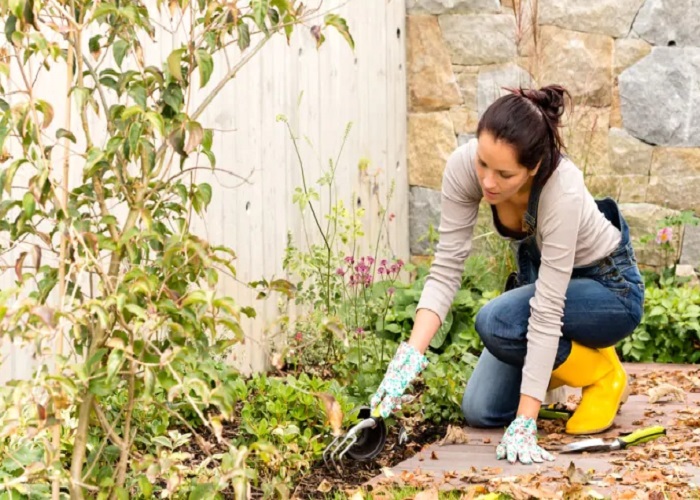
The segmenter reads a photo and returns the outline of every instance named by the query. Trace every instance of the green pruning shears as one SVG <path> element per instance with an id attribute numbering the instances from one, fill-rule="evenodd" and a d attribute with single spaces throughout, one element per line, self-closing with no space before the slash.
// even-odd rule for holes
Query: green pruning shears
<path id="1" fill-rule="evenodd" d="M 654 426 L 645 428 L 612 440 L 605 440 L 600 438 L 588 439 L 566 445 L 562 448 L 561 453 L 587 452 L 600 451 L 610 451 L 621 450 L 633 445 L 644 443 L 666 435 L 666 429 L 661 426 Z"/>

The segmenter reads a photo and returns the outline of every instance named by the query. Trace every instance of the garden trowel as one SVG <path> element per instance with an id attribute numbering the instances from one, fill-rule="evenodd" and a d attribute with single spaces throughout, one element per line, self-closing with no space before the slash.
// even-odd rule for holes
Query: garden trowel
<path id="1" fill-rule="evenodd" d="M 603 451 L 612 451 L 624 449 L 630 446 L 647 442 L 655 439 L 666 434 L 666 429 L 661 426 L 654 426 L 639 430 L 612 440 L 607 440 L 599 438 L 588 439 L 568 444 L 562 448 L 561 453 L 573 453 Z"/>

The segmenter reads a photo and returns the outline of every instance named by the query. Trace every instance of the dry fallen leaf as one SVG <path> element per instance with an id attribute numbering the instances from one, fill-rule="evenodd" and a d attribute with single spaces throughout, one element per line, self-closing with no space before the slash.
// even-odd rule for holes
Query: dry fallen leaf
<path id="1" fill-rule="evenodd" d="M 332 486 L 331 484 L 328 480 L 324 479 L 319 485 L 316 490 L 322 493 L 327 493 L 332 490 Z"/>
<path id="2" fill-rule="evenodd" d="M 686 396 L 683 390 L 673 385 L 665 383 L 648 390 L 649 399 L 649 403 L 653 404 L 657 402 L 663 397 L 668 396 L 671 401 L 675 401 L 684 402 Z"/>
<path id="3" fill-rule="evenodd" d="M 569 480 L 572 484 L 580 484 L 584 485 L 589 483 L 590 479 L 589 475 L 584 472 L 580 469 L 576 467 L 573 461 L 571 461 L 569 466 L 565 474 L 565 475 Z"/>
<path id="4" fill-rule="evenodd" d="M 343 417 L 343 413 L 340 405 L 332 395 L 327 393 L 315 393 L 323 402 L 326 415 L 334 436 L 338 436 L 343 434 L 342 427 Z"/>
<path id="5" fill-rule="evenodd" d="M 439 500 L 439 494 L 437 488 L 431 488 L 430 490 L 426 490 L 418 493 L 414 498 L 414 500 Z"/>
<path id="6" fill-rule="evenodd" d="M 445 435 L 439 443 L 440 446 L 447 444 L 467 444 L 469 440 L 468 434 L 466 432 L 462 427 L 450 425 L 447 430 Z"/>
<path id="7" fill-rule="evenodd" d="M 364 496 L 360 490 L 357 490 L 353 495 L 349 497 L 349 500 L 364 500 Z"/>

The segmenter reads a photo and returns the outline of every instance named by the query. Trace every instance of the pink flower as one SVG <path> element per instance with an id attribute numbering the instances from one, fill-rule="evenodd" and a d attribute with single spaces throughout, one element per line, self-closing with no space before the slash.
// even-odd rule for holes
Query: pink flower
<path id="1" fill-rule="evenodd" d="M 387 290 L 387 294 L 390 296 L 392 296 L 395 292 L 395 288 L 393 287 L 389 287 Z"/>
<path id="2" fill-rule="evenodd" d="M 395 217 L 395 214 L 394 213 L 390 213 L 388 217 L 389 222 L 393 221 Z"/>
<path id="3" fill-rule="evenodd" d="M 346 271 L 341 268 L 337 268 L 336 270 L 336 274 L 340 276 L 344 276 L 346 272 Z"/>
<path id="4" fill-rule="evenodd" d="M 358 327 L 356 328 L 356 332 L 359 336 L 360 335 L 364 334 L 364 329 L 360 327 Z"/>
<path id="5" fill-rule="evenodd" d="M 295 341 L 297 342 L 301 342 L 303 337 L 302 334 L 302 332 L 297 332 L 294 337 Z"/>
<path id="6" fill-rule="evenodd" d="M 673 237 L 673 232 L 671 227 L 664 227 L 658 231 L 656 238 L 656 243 L 659 244 L 670 243 Z"/>
<path id="7" fill-rule="evenodd" d="M 354 257 L 350 256 L 346 256 L 345 259 L 344 259 L 347 264 L 353 264 L 354 262 Z"/>

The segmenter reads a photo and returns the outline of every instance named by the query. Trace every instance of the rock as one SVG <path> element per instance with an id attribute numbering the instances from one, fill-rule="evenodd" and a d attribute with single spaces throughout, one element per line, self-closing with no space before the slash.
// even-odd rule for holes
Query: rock
<path id="1" fill-rule="evenodd" d="M 420 113 L 409 113 L 408 122 L 408 134 L 407 157 L 409 185 L 427 187 L 435 189 L 440 189 L 442 181 L 442 176 L 447 159 L 457 146 L 455 134 L 449 112 L 443 110 L 442 112 Z"/>
<path id="2" fill-rule="evenodd" d="M 651 165 L 653 147 L 640 141 L 629 134 L 623 129 L 615 128 L 610 128 L 608 134 L 609 156 L 610 168 L 612 172 L 621 175 L 641 175 L 648 176 L 650 171 Z"/>
<path id="3" fill-rule="evenodd" d="M 469 142 L 471 139 L 476 138 L 476 134 L 458 134 L 458 146 L 461 146 Z"/>
<path id="4" fill-rule="evenodd" d="M 650 172 L 651 174 L 648 193 L 648 200 L 652 202 L 678 209 L 692 209 L 700 214 L 700 197 L 698 193 L 700 189 L 700 149 L 686 148 L 666 148 L 656 147 L 653 152 Z"/>
<path id="5" fill-rule="evenodd" d="M 508 62 L 516 56 L 515 33 L 515 21 L 513 15 L 442 15 L 438 17 L 443 36 L 451 55 L 452 64 L 471 65 L 477 65 L 501 63 Z"/>
<path id="6" fill-rule="evenodd" d="M 573 112 L 565 114 L 565 119 L 561 133 L 568 154 L 577 166 L 587 175 L 603 175 L 611 173 L 609 159 L 608 137 L 610 108 L 600 108 L 582 105 L 578 105 L 573 107 Z"/>
<path id="7" fill-rule="evenodd" d="M 667 267 L 677 260 L 680 243 L 680 236 L 677 230 L 673 232 L 670 255 L 666 255 L 665 251 L 655 242 L 655 237 L 658 231 L 658 223 L 665 217 L 678 214 L 677 211 L 649 203 L 620 203 L 620 209 L 629 225 L 634 249 L 640 267 L 647 267 L 658 268 Z M 640 242 L 644 238 L 650 238 L 650 242 L 644 243 Z"/>
<path id="8" fill-rule="evenodd" d="M 690 209 L 700 214 L 700 198 L 698 195 L 698 186 L 700 186 L 700 175 L 694 176 L 672 176 L 668 175 L 656 176 L 652 175 L 649 179 L 649 184 L 647 192 L 647 201 L 679 210 L 685 210 Z"/>
<path id="9" fill-rule="evenodd" d="M 650 174 L 661 176 L 676 176 L 689 177 L 700 176 L 700 149 L 692 148 L 674 148 L 658 147 L 653 150 Z M 700 189 L 700 183 L 694 187 Z"/>
<path id="10" fill-rule="evenodd" d="M 700 79 L 700 48 L 680 48 L 654 47 L 650 54 L 622 72 L 618 77 L 624 128 L 634 136 L 650 144 L 673 146 L 700 146 L 700 113 L 694 110 L 700 109 L 700 87 L 697 83 Z"/>
<path id="11" fill-rule="evenodd" d="M 637 39 L 619 39 L 615 40 L 614 51 L 614 59 L 613 74 L 616 76 L 627 68 L 631 66 L 650 53 L 652 47 L 645 41 Z"/>
<path id="12" fill-rule="evenodd" d="M 443 42 L 441 32 L 437 20 L 434 16 L 407 16 L 407 54 L 409 110 L 414 111 L 424 111 L 446 109 L 462 103 L 462 99 L 452 67 L 449 54 Z"/>
<path id="13" fill-rule="evenodd" d="M 538 0 L 538 20 L 541 25 L 552 25 L 567 29 L 590 33 L 597 33 L 617 37 L 626 36 L 629 32 L 635 16 L 644 0 L 599 0 L 591 1 L 569 0 Z"/>
<path id="14" fill-rule="evenodd" d="M 489 106 L 498 98 L 508 93 L 503 87 L 532 87 L 532 78 L 529 73 L 519 66 L 513 63 L 510 63 L 506 65 L 489 69 L 483 69 L 478 75 L 478 89 L 477 93 L 478 113 L 479 119 Z"/>
<path id="15" fill-rule="evenodd" d="M 675 269 L 675 276 L 682 278 L 689 278 L 687 284 L 691 286 L 696 286 L 700 285 L 700 280 L 692 265 L 678 264 Z"/>
<path id="16" fill-rule="evenodd" d="M 477 95 L 478 75 L 480 66 L 463 66 L 455 65 L 454 70 L 456 74 L 458 85 L 462 94 L 464 105 L 470 109 L 476 111 L 477 107 Z"/>
<path id="17" fill-rule="evenodd" d="M 576 101 L 591 106 L 610 106 L 611 102 L 613 43 L 613 39 L 609 36 L 571 31 L 552 26 L 542 26 L 540 30 L 541 62 L 541 72 L 539 80 L 542 85 L 554 83 L 560 84 L 567 88 Z"/>
<path id="18" fill-rule="evenodd" d="M 406 9 L 409 14 L 418 13 L 424 13 L 436 15 L 443 14 L 458 14 L 481 13 L 497 13 L 501 11 L 501 6 L 499 0 L 407 0 Z"/>
<path id="19" fill-rule="evenodd" d="M 617 83 L 613 86 L 612 93 L 612 100 L 610 116 L 610 126 L 617 128 L 622 128 L 623 126 L 620 103 L 619 87 Z"/>
<path id="20" fill-rule="evenodd" d="M 430 227 L 432 224 L 432 230 L 433 234 L 437 234 L 440 221 L 441 203 L 441 192 L 437 190 L 419 187 L 411 187 L 409 193 L 409 237 L 410 253 L 413 255 L 431 255 L 437 242 L 430 242 L 428 236 L 431 231 Z"/>
<path id="21" fill-rule="evenodd" d="M 621 203 L 638 203 L 646 201 L 647 191 L 649 179 L 647 175 L 594 175 L 586 178 L 586 183 L 589 190 L 594 197 L 601 198 L 609 196 Z"/>
<path id="22" fill-rule="evenodd" d="M 465 107 L 457 107 L 450 110 L 450 116 L 453 124 L 454 130 L 456 134 L 468 134 L 475 133 L 478 125 L 478 118 L 476 113 L 473 109 L 469 109 Z"/>
<path id="23" fill-rule="evenodd" d="M 683 241 L 680 260 L 680 264 L 690 265 L 700 270 L 700 226 L 689 225 L 685 227 L 683 238 Z"/>
<path id="24" fill-rule="evenodd" d="M 633 27 L 634 32 L 649 43 L 662 46 L 673 45 L 680 47 L 685 46 L 700 46 L 700 0 L 646 0 L 636 17 Z"/>

